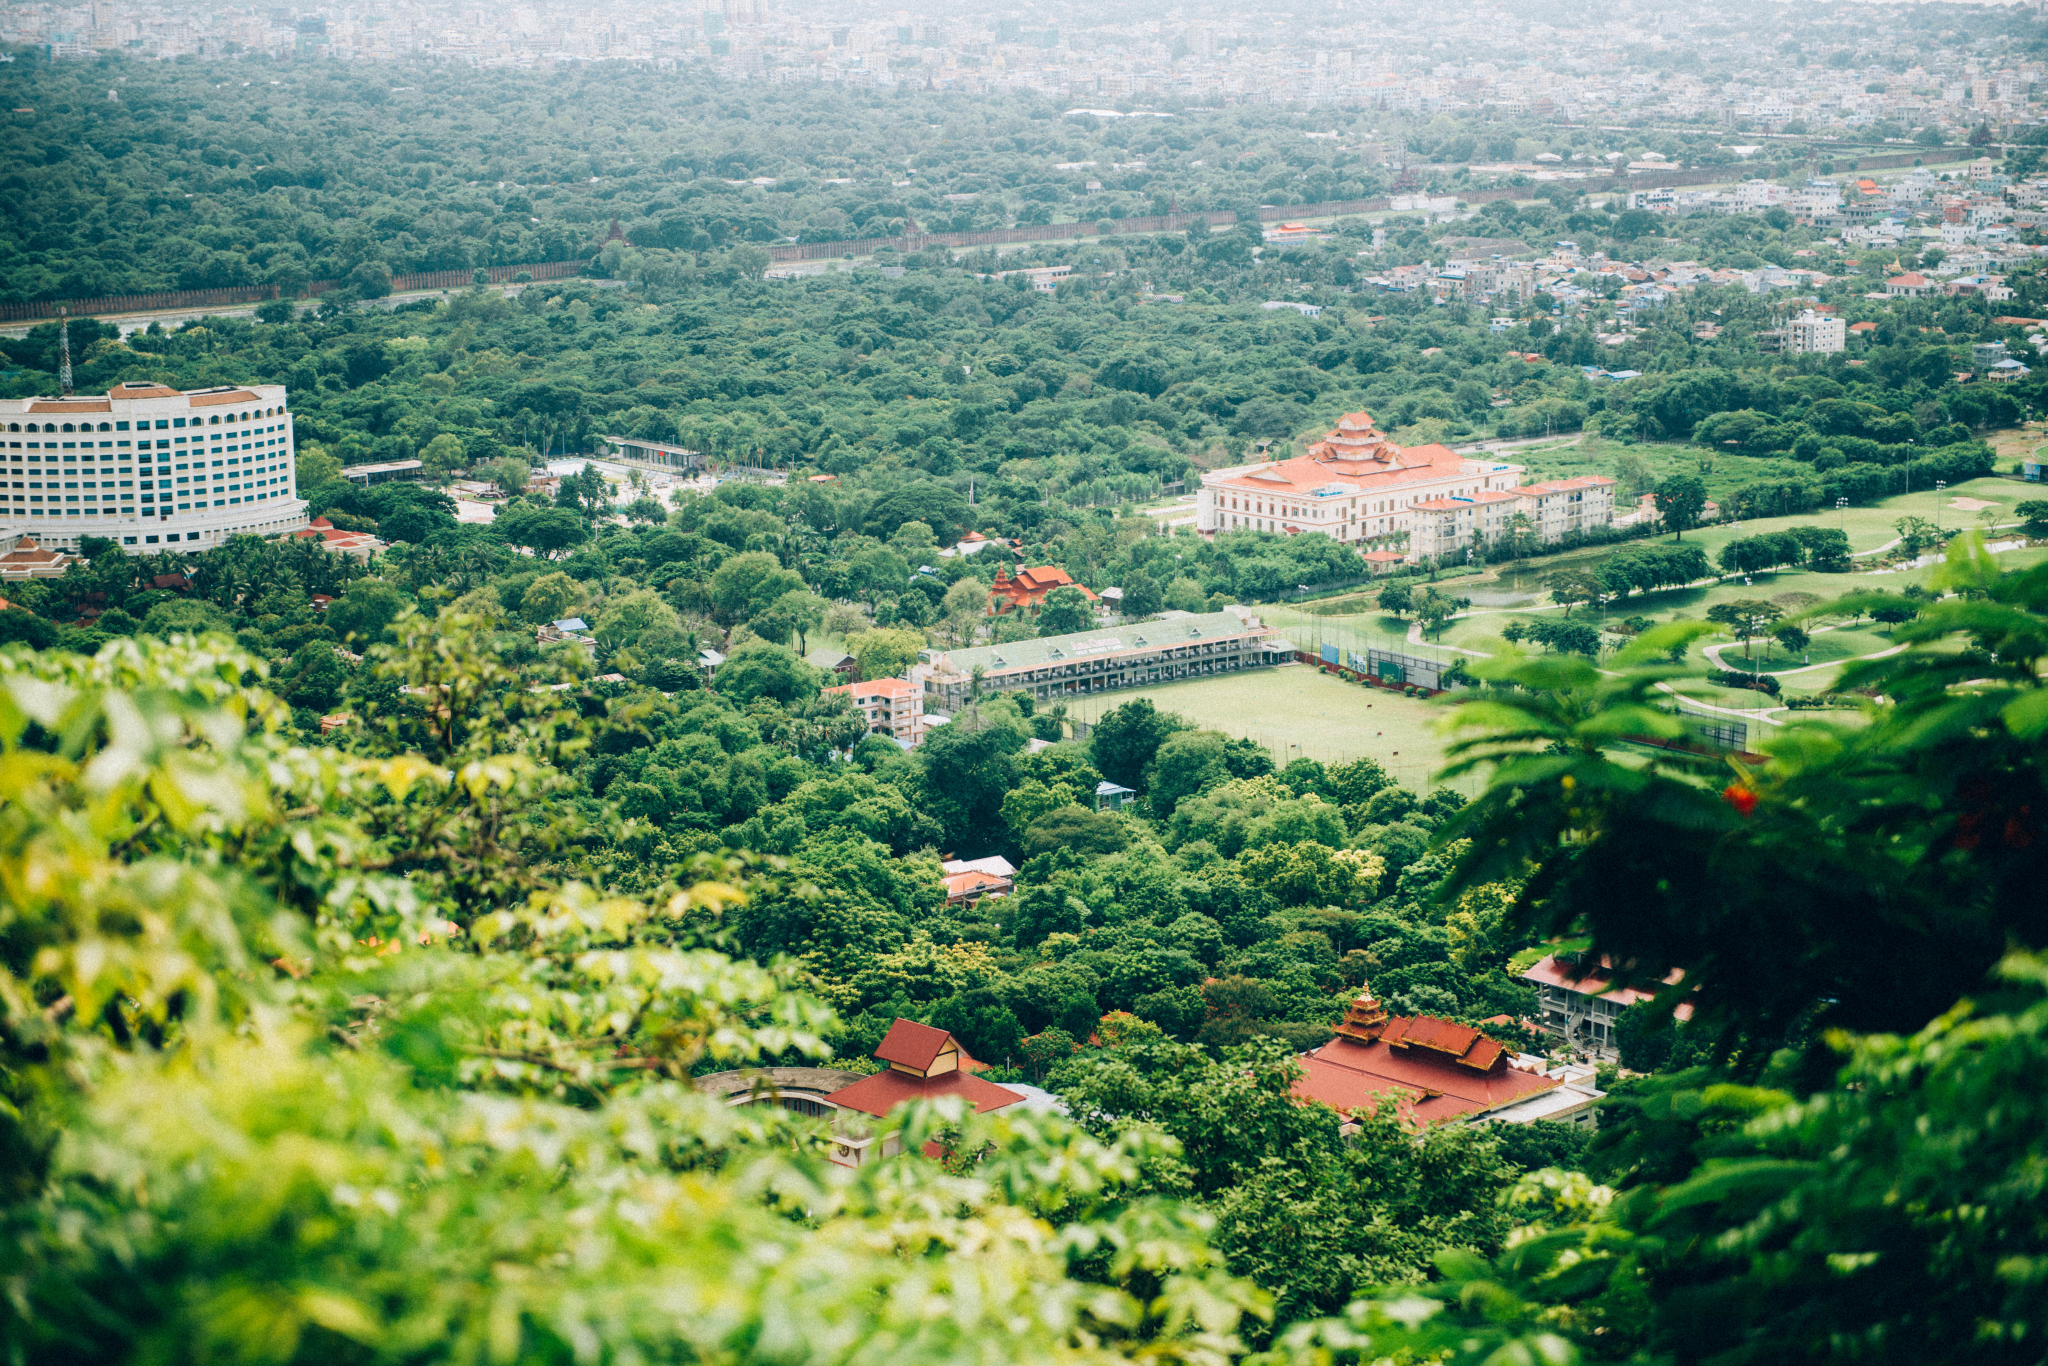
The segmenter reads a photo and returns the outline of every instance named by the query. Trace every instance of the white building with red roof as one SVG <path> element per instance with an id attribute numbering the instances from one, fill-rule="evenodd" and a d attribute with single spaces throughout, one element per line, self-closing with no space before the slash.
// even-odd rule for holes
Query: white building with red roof
<path id="1" fill-rule="evenodd" d="M 1198 498 L 1197 528 L 1205 536 L 1238 529 L 1287 534 L 1318 532 L 1361 551 L 1391 549 L 1408 542 L 1413 528 L 1413 508 L 1421 502 L 1513 488 L 1524 468 L 1485 457 L 1463 456 L 1439 444 L 1402 448 L 1386 439 L 1367 412 L 1347 413 L 1333 430 L 1301 456 L 1233 467 L 1204 474 Z"/>
<path id="2" fill-rule="evenodd" d="M 1579 476 L 1574 478 L 1427 500 L 1414 506 L 1409 558 L 1416 560 L 1446 559 L 1500 539 L 1510 531 L 1518 514 L 1525 519 L 1529 533 L 1542 543 L 1552 543 L 1569 534 L 1612 525 L 1617 481 L 1605 476 Z"/>
<path id="3" fill-rule="evenodd" d="M 1515 512 L 1526 514 L 1537 536 L 1545 542 L 1612 521 L 1614 480 L 1599 476 L 1525 486 L 1519 482 L 1526 469 L 1481 455 L 1462 455 L 1439 444 L 1400 448 L 1378 431 L 1369 413 L 1349 413 L 1303 456 L 1223 469 L 1203 475 L 1196 526 L 1205 536 L 1238 529 L 1293 535 L 1316 531 L 1367 553 L 1400 549 L 1412 563 L 1444 557 L 1504 534 Z"/>

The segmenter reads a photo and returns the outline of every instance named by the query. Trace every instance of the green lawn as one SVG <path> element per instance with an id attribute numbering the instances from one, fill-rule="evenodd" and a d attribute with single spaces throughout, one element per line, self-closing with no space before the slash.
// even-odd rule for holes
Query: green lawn
<path id="1" fill-rule="evenodd" d="M 1311 667 L 1298 664 L 1069 700 L 1070 715 L 1088 722 L 1134 698 L 1148 697 L 1162 710 L 1174 712 L 1203 727 L 1255 741 L 1268 749 L 1278 766 L 1301 756 L 1332 764 L 1362 757 L 1376 758 L 1399 782 L 1421 793 L 1436 785 L 1434 775 L 1442 766 L 1444 737 L 1434 729 L 1448 712 L 1443 703 L 1422 701 L 1330 677 Z M 1470 795 L 1478 791 L 1477 781 L 1456 784 Z"/>

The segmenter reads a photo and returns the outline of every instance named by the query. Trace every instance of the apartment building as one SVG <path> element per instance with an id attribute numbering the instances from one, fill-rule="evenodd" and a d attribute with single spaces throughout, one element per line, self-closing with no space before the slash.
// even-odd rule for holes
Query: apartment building
<path id="1" fill-rule="evenodd" d="M 911 681 L 892 677 L 825 688 L 823 694 L 846 693 L 866 718 L 870 734 L 892 738 L 908 749 L 921 743 L 925 729 L 923 689 Z"/>
<path id="2" fill-rule="evenodd" d="M 1615 480 L 1604 476 L 1579 477 L 1505 489 L 1490 489 L 1426 501 L 1414 507 L 1409 559 L 1422 562 L 1447 559 L 1492 543 L 1508 533 L 1517 514 L 1525 517 L 1531 534 L 1542 543 L 1552 543 L 1570 534 L 1613 524 Z"/>
<path id="3" fill-rule="evenodd" d="M 1846 346 L 1846 324 L 1842 318 L 1805 310 L 1799 316 L 1788 321 L 1784 327 L 1783 350 L 1789 354 L 1824 354 L 1844 351 Z"/>
<path id="4" fill-rule="evenodd" d="M 0 400 L 0 445 L 4 445 L 10 497 L 0 504 L 0 537 L 27 534 L 52 549 L 75 551 L 85 536 L 113 539 L 130 553 L 198 552 L 240 535 L 282 536 L 307 526 L 306 505 L 296 494 L 292 423 L 284 385 L 224 386 L 185 392 L 148 381 L 130 381 L 101 394 Z"/>

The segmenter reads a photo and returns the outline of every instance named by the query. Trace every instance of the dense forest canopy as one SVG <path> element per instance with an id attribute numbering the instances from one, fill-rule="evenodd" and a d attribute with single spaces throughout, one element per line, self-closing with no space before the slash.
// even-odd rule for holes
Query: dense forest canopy
<path id="1" fill-rule="evenodd" d="M 2048 1058 L 2042 747 L 2048 567 L 1904 517 L 1901 559 L 1950 543 L 1902 592 L 1869 591 L 1843 530 L 1796 519 L 1707 550 L 1690 532 L 1713 497 L 1739 516 L 1793 518 L 1995 472 L 1990 437 L 2044 406 L 2043 381 L 1960 378 L 1972 342 L 2026 338 L 1970 299 L 1834 300 L 1869 330 L 1831 357 L 1765 350 L 1778 301 L 1712 283 L 1675 295 L 1617 346 L 1598 340 L 1609 275 L 1576 312 L 1536 299 L 1500 320 L 1420 292 L 1360 293 L 1369 227 L 1280 253 L 1247 227 L 1097 240 L 1010 257 L 930 251 L 800 279 L 763 279 L 760 240 L 924 217 L 926 176 L 1039 205 L 1040 161 L 1127 152 L 1186 168 L 1238 146 L 1212 202 L 1350 190 L 1324 151 L 1260 162 L 1297 132 L 1278 109 L 1096 129 L 1012 105 L 804 90 L 750 96 L 678 76 L 699 141 L 677 148 L 651 73 L 439 73 L 444 83 L 255 63 L 0 72 L 76 136 L 11 144 L 8 287 L 21 294 L 173 283 L 202 255 L 232 280 L 357 275 L 318 304 L 130 331 L 87 319 L 70 326 L 76 385 L 288 383 L 309 508 L 385 544 L 367 564 L 294 538 L 146 559 L 92 537 L 61 576 L 9 582 L 0 617 L 1 1340 L 19 1361 L 1249 1362 L 2035 1362 L 2048 1329 L 2040 1068 Z M 1253 603 L 1361 577 L 1355 550 L 1323 535 L 1193 534 L 1139 509 L 1260 448 L 1283 453 L 1360 408 L 1405 444 L 1584 433 L 1631 495 L 1656 492 L 1672 521 L 1486 552 L 1519 560 L 1562 552 L 1545 607 L 1446 674 L 1450 768 L 1410 786 L 1375 759 L 1292 759 L 1138 697 L 1080 720 L 1067 703 L 981 687 L 914 748 L 875 733 L 810 646 L 884 679 L 933 650 L 1059 634 L 1094 620 L 1078 587 L 1033 612 L 989 613 L 996 574 L 1043 563 L 1122 594 L 1125 621 Z M 1619 1013 L 1595 1131 L 1562 1123 L 1421 1126 L 1394 1104 L 1339 1116 L 1294 1089 L 1355 998 L 1485 1031 L 1512 1052 L 1551 1050 L 1526 968 L 1547 956 L 1605 963 L 1649 998 Z M 881 1121 L 911 1156 L 847 1170 L 824 1120 L 699 1093 L 708 1072 L 823 1064 L 859 1072 L 899 1017 L 946 1029 L 1001 1082 L 1045 1089 L 1057 1113 L 917 1106 Z M 1890 634 L 1840 666 L 1840 704 L 1728 750 L 1703 746 L 1663 690 L 1706 672 L 1688 650 L 1719 634 L 1767 652 L 1867 618 Z M 1449 234 L 1626 248 L 1640 224 L 1571 198 L 1496 203 L 1459 224 L 1393 223 L 1379 264 L 1437 259 Z M 589 258 L 583 277 L 378 304 L 371 265 L 473 264 L 559 250 Z M 742 478 L 676 492 L 577 460 L 607 435 L 684 443 Z M 1623 620 L 1650 596 L 1795 566 L 1841 587 Z M 1471 604 L 1437 565 L 1368 588 L 1399 633 L 1442 629 Z M 1689 225 L 1704 255 L 1811 249 L 1800 225 L 1732 218 Z M 58 328 L 0 341 L 9 395 L 54 389 Z M 947 856 L 1010 860 L 1013 896 L 948 897 Z M 456 476 L 497 485 L 491 521 L 457 520 Z M 412 457 L 419 481 L 353 484 L 348 466 Z M 1049 293 L 996 273 L 1023 260 L 1074 267 Z M 1129 209 L 1181 188 L 1135 177 L 1102 193 Z M 2048 301 L 2038 274 L 2015 272 L 2016 308 Z"/>

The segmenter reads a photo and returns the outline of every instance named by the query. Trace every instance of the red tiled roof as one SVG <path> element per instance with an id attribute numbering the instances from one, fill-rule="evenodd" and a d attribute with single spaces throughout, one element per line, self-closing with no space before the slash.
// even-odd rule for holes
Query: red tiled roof
<path id="1" fill-rule="evenodd" d="M 1341 1035 L 1302 1058 L 1306 1073 L 1294 1086 L 1295 1095 L 1342 1111 L 1374 1110 L 1382 1097 L 1392 1095 L 1402 1112 L 1424 1123 L 1441 1123 L 1492 1110 L 1560 1085 L 1559 1081 L 1505 1065 L 1502 1046 L 1475 1030 L 1426 1017 L 1390 1020 L 1380 1038 L 1367 1044 Z M 1492 1060 L 1484 1069 L 1455 1060 L 1448 1050 L 1462 1039 L 1474 1065 L 1482 1054 Z M 1400 1046 L 1390 1046 L 1389 1037 L 1397 1038 Z"/>
<path id="2" fill-rule="evenodd" d="M 879 1061 L 911 1067 L 921 1071 L 927 1069 L 951 1040 L 949 1032 L 898 1017 L 872 1055 Z"/>
<path id="3" fill-rule="evenodd" d="M 829 1094 L 826 1099 L 834 1105 L 881 1117 L 909 1101 L 958 1095 L 973 1105 L 976 1113 L 985 1113 L 1023 1102 L 1023 1096 L 963 1071 L 949 1072 L 928 1080 L 891 1069 L 873 1074 Z M 898 1021 L 891 1035 L 908 1021 Z"/>

